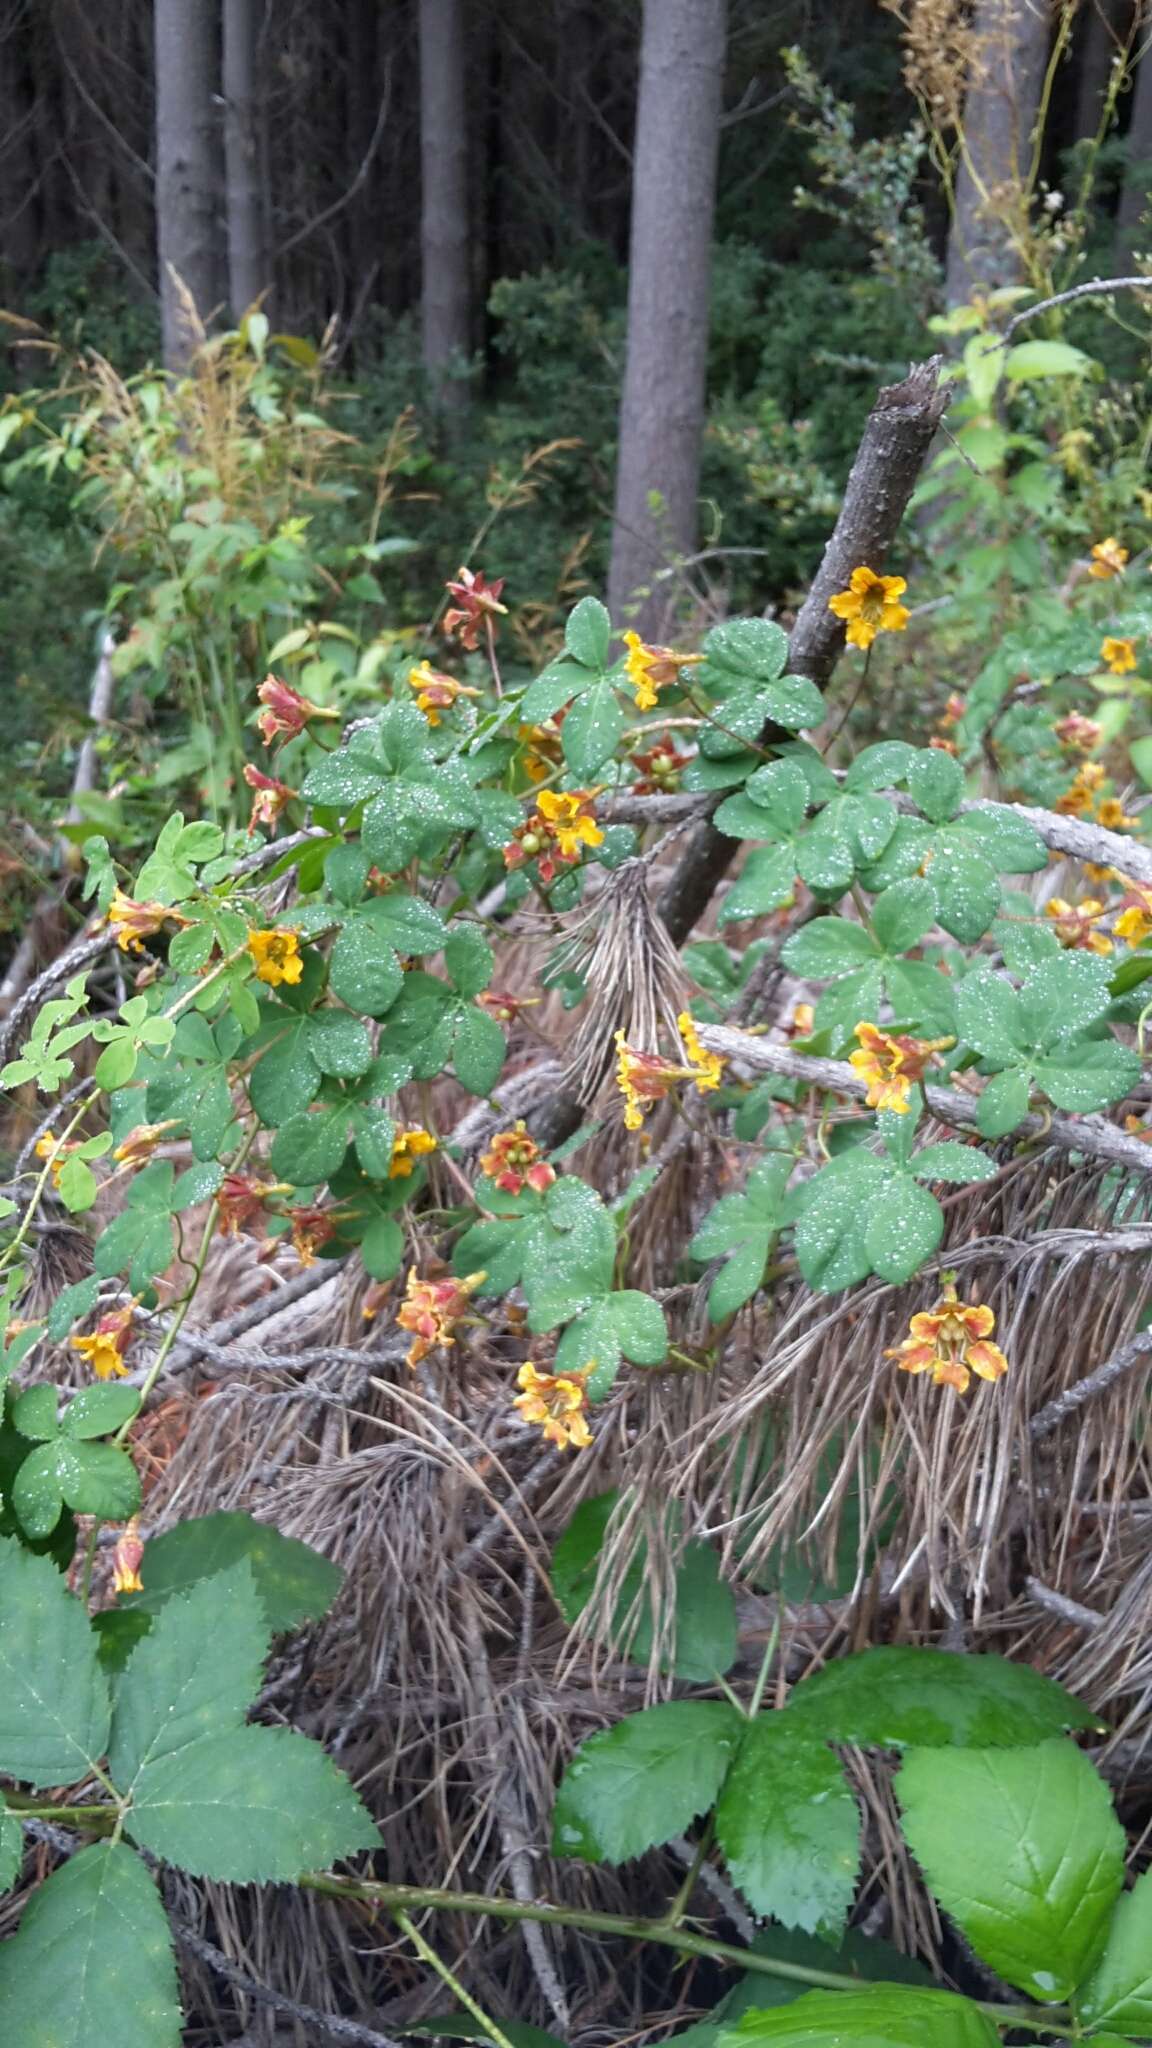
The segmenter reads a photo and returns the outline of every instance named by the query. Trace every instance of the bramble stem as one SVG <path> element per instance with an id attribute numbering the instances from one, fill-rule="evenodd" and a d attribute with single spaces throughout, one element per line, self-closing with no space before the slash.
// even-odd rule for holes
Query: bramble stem
<path id="1" fill-rule="evenodd" d="M 450 1969 L 421 1935 L 405 1911 L 397 1911 L 394 1916 L 399 1926 L 425 1962 L 429 1964 L 460 2003 L 480 2024 L 498 2048 L 513 2048 L 508 2037 L 461 1985 Z"/>

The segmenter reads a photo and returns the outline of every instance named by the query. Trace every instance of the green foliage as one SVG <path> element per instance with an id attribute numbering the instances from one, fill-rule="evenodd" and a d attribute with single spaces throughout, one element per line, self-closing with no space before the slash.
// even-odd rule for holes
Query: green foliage
<path id="1" fill-rule="evenodd" d="M 679 1701 L 630 1716 L 587 1741 L 568 1768 L 553 1811 L 553 1846 L 557 1853 L 613 1863 L 625 1861 L 683 1833 L 693 1819 L 711 1809 L 740 1741 L 741 1723 L 737 1712 L 723 1701 Z"/>
<path id="2" fill-rule="evenodd" d="M 177 1979 L 166 1917 L 154 1881 L 137 1857 L 124 1843 L 100 1842 L 87 1847 L 53 1873 L 27 1905 L 17 1934 L 0 1949 L 0 2019 L 7 2037 L 33 2048 L 83 2048 L 98 2041 L 115 2041 L 125 2048 L 178 2048 L 182 2031 Z"/>
<path id="3" fill-rule="evenodd" d="M 834 1755 L 787 1712 L 759 1717 L 747 1729 L 734 1762 L 725 1779 L 716 1806 L 716 1835 L 733 1879 L 755 1913 L 834 1941 L 841 1934 L 856 1887 L 860 1857 L 860 1822 L 856 1804 Z"/>
<path id="4" fill-rule="evenodd" d="M 689 1541 L 676 1568 L 674 1609 L 668 1625 L 669 1642 L 661 1641 L 660 1665 L 679 1677 L 707 1683 L 730 1668 L 736 1657 L 736 1621 L 731 1591 L 720 1582 L 715 1555 L 706 1545 Z M 611 1492 L 583 1502 L 553 1547 L 552 1588 L 566 1622 L 576 1623 L 594 1594 L 605 1536 L 619 1499 Z M 655 1640 L 650 1590 L 646 1583 L 647 1542 L 642 1536 L 635 1544 L 613 1608 L 609 1631 L 621 1650 L 632 1661 L 645 1664 L 651 1659 Z M 669 1519 L 674 1534 L 675 1514 Z"/>

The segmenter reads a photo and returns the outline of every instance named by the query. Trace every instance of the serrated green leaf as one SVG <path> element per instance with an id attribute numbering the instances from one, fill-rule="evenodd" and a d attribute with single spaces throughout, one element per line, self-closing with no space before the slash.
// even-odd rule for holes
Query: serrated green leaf
<path id="1" fill-rule="evenodd" d="M 864 1747 L 941 1746 L 986 1749 L 1034 1744 L 1067 1728 L 1090 1729 L 1100 1726 L 1089 1709 L 1063 1688 L 1025 1664 L 990 1655 L 958 1655 L 935 1648 L 878 1647 L 830 1663 L 795 1687 L 788 1712 L 805 1715 L 827 1741 Z"/>
<path id="2" fill-rule="evenodd" d="M 334 1601 L 344 1578 L 342 1570 L 310 1546 L 281 1534 L 275 1527 L 239 1512 L 221 1512 L 189 1519 L 147 1543 L 145 1591 L 127 1597 L 121 1610 L 157 1614 L 171 1598 L 225 1572 L 244 1560 L 249 1564 L 269 1627 L 275 1635 L 322 1616 Z"/>
<path id="3" fill-rule="evenodd" d="M 904 1834 L 936 1897 L 989 1968 L 1039 2001 L 1058 2001 L 1071 1995 L 1103 1950 L 1108 1921 L 1123 1884 L 1125 1839 L 1107 1787 L 1083 1753 L 1062 1737 L 1031 1748 L 957 1751 L 911 1750 L 896 1781 Z"/>
<path id="4" fill-rule="evenodd" d="M 733 1880 L 756 1914 L 776 1918 L 783 1925 L 838 1938 L 854 1896 L 860 1860 L 860 1817 L 832 1750 L 787 1712 L 762 1714 L 748 1729 L 718 1798 L 715 1832 Z"/>
<path id="5" fill-rule="evenodd" d="M 116 2043 L 116 2048 L 180 2048 L 182 2017 L 167 1918 L 153 1882 L 138 1856 L 122 1843 L 100 1842 L 81 1850 L 32 1893 L 17 1934 L 0 1948 L 0 2034 L 19 2048 L 94 2048 L 94 2044 Z"/>
<path id="6" fill-rule="evenodd" d="M 165 1602 L 146 1637 L 135 1648 L 116 1690 L 107 1769 L 119 1793 L 129 1797 L 141 1772 L 194 1742 L 239 1728 L 258 1689 L 271 1634 L 247 1558 Z"/>
<path id="7" fill-rule="evenodd" d="M 49 1558 L 34 1555 L 10 1538 L 0 1539 L 0 1772 L 30 1786 L 69 1785 L 87 1776 L 106 1751 L 109 1721 L 107 1685 L 97 1663 L 95 1643 L 84 1611 Z"/>
<path id="8" fill-rule="evenodd" d="M 615 1863 L 629 1860 L 683 1832 L 695 1817 L 710 1810 L 739 1742 L 743 1723 L 735 1710 L 724 1701 L 678 1701 L 633 1714 L 586 1740 L 568 1766 L 558 1790 L 553 1819 L 553 1846 L 555 1854 Z"/>
<path id="9" fill-rule="evenodd" d="M 1143 2037 L 1152 2033 L 1152 1872 L 1145 1871 L 1117 1903 L 1108 1932 L 1104 1954 L 1078 2000 L 1079 2017 L 1086 2026 L 1116 2029 Z"/>
<path id="10" fill-rule="evenodd" d="M 379 1831 L 354 1790 L 319 1745 L 289 1730 L 249 1726 L 200 1739 L 141 1769 L 134 1782 L 134 1802 L 128 1824 L 133 1840 L 189 1874 L 234 1883 L 289 1881 L 361 1850 L 381 1847 Z"/>
<path id="11" fill-rule="evenodd" d="M 970 2000 L 945 1992 L 895 1989 L 883 1984 L 840 1993 L 810 1992 L 781 2009 L 749 2012 L 734 2027 L 721 2031 L 716 2048 L 756 2048 L 760 2042 L 775 2044 L 775 2048 L 845 2048 L 850 2041 L 852 2048 L 998 2048 L 1000 2037 L 993 2023 Z"/>

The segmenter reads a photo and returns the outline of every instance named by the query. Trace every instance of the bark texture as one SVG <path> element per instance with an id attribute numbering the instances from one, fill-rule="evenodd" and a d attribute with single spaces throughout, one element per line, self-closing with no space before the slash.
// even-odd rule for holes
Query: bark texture
<path id="1" fill-rule="evenodd" d="M 224 0 L 222 53 L 229 299 L 233 316 L 238 321 L 271 282 L 268 272 L 263 214 L 259 122 L 259 21 L 256 0 Z"/>
<path id="2" fill-rule="evenodd" d="M 650 591 L 653 576 L 675 556 L 692 552 L 696 540 L 698 483 L 709 323 L 711 248 L 726 27 L 726 0 L 645 0 L 633 179 L 626 365 L 622 399 L 608 606 L 619 624 L 626 616 L 649 639 L 666 631 L 674 590 Z M 635 614 L 629 609 L 644 591 Z"/>
<path id="3" fill-rule="evenodd" d="M 1122 269 L 1131 267 L 1135 249 L 1152 249 L 1152 227 L 1148 220 L 1150 195 L 1152 191 L 1152 50 L 1146 49 L 1137 68 L 1128 136 L 1128 166 L 1117 218 L 1118 260 Z"/>
<path id="4" fill-rule="evenodd" d="M 183 368 L 197 335 L 185 297 L 190 297 L 200 321 L 207 321 L 222 297 L 223 271 L 220 226 L 220 146 L 217 93 L 216 17 L 209 0 L 154 0 L 154 32 L 156 92 L 156 217 L 164 360 L 169 369 Z"/>
<path id="5" fill-rule="evenodd" d="M 441 405 L 459 410 L 467 404 L 468 386 L 459 371 L 470 350 L 470 296 L 465 81 L 465 31 L 463 0 L 419 0 L 422 199 L 421 228 L 422 278 L 422 359 L 434 393 Z"/>
<path id="6" fill-rule="evenodd" d="M 1032 132 L 1036 122 L 1052 29 L 1051 0 L 979 0 L 973 19 L 973 70 L 964 111 L 964 150 L 956 177 L 953 219 L 948 242 L 945 291 L 948 306 L 966 303 L 976 291 L 1018 282 L 1022 271 L 1012 219 L 1022 219 L 1025 202 L 1023 188 L 1030 162 Z"/>

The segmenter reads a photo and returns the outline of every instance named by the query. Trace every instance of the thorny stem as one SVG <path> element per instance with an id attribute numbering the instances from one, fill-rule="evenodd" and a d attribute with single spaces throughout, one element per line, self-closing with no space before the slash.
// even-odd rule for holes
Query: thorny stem
<path id="1" fill-rule="evenodd" d="M 710 1817 L 702 1832 L 683 1880 L 667 1912 L 666 1923 L 669 1928 L 676 1929 L 684 1917 L 691 1896 L 706 1857 L 712 1844 L 714 1829 L 714 1822 Z"/>
<path id="2" fill-rule="evenodd" d="M 791 1963 L 656 1921 L 505 1898 L 404 1886 L 323 1875 L 302 1877 L 301 1884 L 326 1896 L 351 1899 L 378 1906 L 400 1921 L 407 1912 L 426 1909 L 464 1912 L 506 1920 L 561 1926 L 633 1940 L 649 1940 L 683 1953 L 814 1988 L 841 1991 L 869 1989 L 859 1978 Z M 1067 2034 L 1074 2021 L 1067 2007 L 1028 2008 L 970 2001 L 999 2027 L 1023 2028 L 1041 2034 Z"/>
<path id="3" fill-rule="evenodd" d="M 406 1912 L 398 1910 L 394 1916 L 397 1923 L 425 1962 L 432 1968 L 464 2008 L 478 2021 L 497 2048 L 513 2048 L 508 2037 L 467 1992 L 449 1968 L 418 1931 Z"/>

